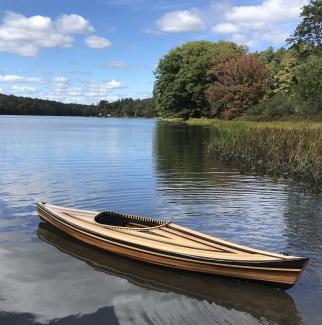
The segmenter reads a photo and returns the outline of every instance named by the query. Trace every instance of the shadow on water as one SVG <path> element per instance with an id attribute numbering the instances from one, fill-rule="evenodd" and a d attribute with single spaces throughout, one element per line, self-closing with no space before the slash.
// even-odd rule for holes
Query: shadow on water
<path id="1" fill-rule="evenodd" d="M 211 128 L 202 128 L 198 126 L 189 127 L 189 126 L 182 124 L 176 124 L 158 123 L 155 130 L 155 143 L 154 148 L 157 156 L 161 158 L 157 161 L 158 165 L 157 168 L 161 171 L 163 170 L 168 171 L 168 169 L 189 172 L 195 172 L 197 170 L 202 171 L 204 163 L 206 163 L 208 159 L 204 159 L 204 151 L 203 144 L 209 142 L 210 132 Z M 176 150 L 168 150 L 172 148 Z"/>
<path id="2" fill-rule="evenodd" d="M 300 324 L 300 318 L 296 308 L 292 299 L 286 292 L 259 285 L 243 283 L 238 281 L 201 275 L 185 272 L 179 272 L 134 261 L 116 255 L 110 254 L 82 243 L 74 239 L 47 223 L 40 222 L 38 229 L 38 234 L 39 238 L 48 243 L 53 245 L 61 251 L 84 261 L 92 267 L 99 271 L 126 279 L 131 283 L 149 290 L 173 293 L 206 302 L 214 306 L 222 307 L 228 310 L 233 310 L 237 313 L 244 313 L 248 314 L 260 322 L 266 321 L 281 324 Z M 98 314 L 103 312 L 101 308 L 96 314 L 92 315 L 94 321 L 101 316 Z M 78 324 L 83 324 L 80 319 Z M 74 324 L 71 322 L 66 322 L 67 324 Z M 85 315 L 86 319 L 90 315 Z M 57 322 L 56 324 L 66 324 Z M 224 322 L 224 318 L 220 321 Z"/>
<path id="3" fill-rule="evenodd" d="M 155 129 L 154 142 L 154 151 L 156 158 L 156 167 L 158 171 L 167 173 L 172 172 L 177 176 L 187 176 L 190 178 L 199 177 L 209 172 L 209 168 L 213 165 L 213 161 L 209 160 L 207 153 L 208 149 L 208 145 L 211 137 L 214 133 L 214 129 L 210 127 L 192 126 L 181 124 L 163 123 L 161 122 L 157 124 Z M 216 160 L 216 164 L 220 164 L 220 167 L 225 167 Z"/>
<path id="4" fill-rule="evenodd" d="M 239 173 L 237 169 L 230 166 L 219 160 L 210 159 L 208 152 L 208 147 L 215 132 L 214 127 L 190 126 L 186 125 L 160 122 L 155 126 L 154 143 L 154 160 L 155 164 L 158 188 L 160 192 L 175 193 L 180 193 L 183 198 L 195 193 L 200 189 L 200 195 L 214 188 L 225 188 L 231 185 L 232 182 L 237 182 L 234 178 Z"/>

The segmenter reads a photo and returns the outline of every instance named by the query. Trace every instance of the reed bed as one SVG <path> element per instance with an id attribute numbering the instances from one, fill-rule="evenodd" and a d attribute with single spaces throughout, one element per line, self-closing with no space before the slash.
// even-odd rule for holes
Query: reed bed
<path id="1" fill-rule="evenodd" d="M 240 119 L 238 119 L 231 121 L 224 120 L 220 119 L 192 118 L 185 121 L 184 122 L 189 125 L 213 126 L 229 128 L 269 128 L 296 129 L 300 128 L 311 129 L 320 129 L 322 132 L 322 122 L 316 122 L 304 120 L 292 121 L 251 121 Z M 168 121 L 172 121 L 170 118 Z M 174 122 L 178 122 L 176 119 Z"/>
<path id="2" fill-rule="evenodd" d="M 219 122 L 213 123 L 216 127 L 214 139 L 209 148 L 210 153 L 217 155 L 222 159 L 235 162 L 239 165 L 241 169 L 274 176 L 292 176 L 312 181 L 317 185 L 321 185 L 322 175 L 322 127 L 321 123 L 310 123 L 278 122 L 258 123 L 243 121 L 236 121 L 232 122 Z"/>

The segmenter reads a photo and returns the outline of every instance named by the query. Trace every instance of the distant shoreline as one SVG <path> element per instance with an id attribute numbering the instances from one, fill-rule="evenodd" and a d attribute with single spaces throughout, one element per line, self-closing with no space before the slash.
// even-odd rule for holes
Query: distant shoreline
<path id="1" fill-rule="evenodd" d="M 9 116 L 15 117 L 19 116 L 24 117 L 61 117 L 76 118 L 74 117 L 81 118 L 89 118 L 108 119 L 159 119 L 156 117 L 137 117 L 131 116 L 127 117 L 117 116 L 112 116 L 108 117 L 104 116 L 94 116 L 74 115 L 51 115 L 23 114 L 0 114 L 0 119 L 2 116 L 7 117 L 11 117 Z"/>

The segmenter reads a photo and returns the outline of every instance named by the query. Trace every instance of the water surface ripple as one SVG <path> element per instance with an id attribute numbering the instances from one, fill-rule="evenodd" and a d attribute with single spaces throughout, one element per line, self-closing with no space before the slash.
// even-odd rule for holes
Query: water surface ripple
<path id="1" fill-rule="evenodd" d="M 207 147 L 214 135 L 213 129 L 208 127 L 191 127 L 141 119 L 114 119 L 53 117 L 0 116 L 0 324 L 176 324 L 322 324 L 322 195 L 313 191 L 307 184 L 250 175 L 241 175 L 236 167 L 208 158 Z M 285 292 L 262 286 L 214 277 L 198 276 L 183 272 L 176 272 L 143 264 L 99 251 L 75 241 L 38 219 L 34 203 L 37 199 L 63 205 L 96 210 L 105 209 L 165 219 L 229 240 L 259 248 L 310 257 L 310 263 L 300 282 L 292 289 Z"/>

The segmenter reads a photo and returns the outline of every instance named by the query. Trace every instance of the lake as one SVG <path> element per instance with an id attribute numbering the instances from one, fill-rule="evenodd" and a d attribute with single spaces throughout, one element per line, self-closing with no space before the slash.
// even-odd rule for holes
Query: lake
<path id="1" fill-rule="evenodd" d="M 208 156 L 207 147 L 213 136 L 213 129 L 209 127 L 177 125 L 148 119 L 127 119 L 60 117 L 0 116 L 0 324 L 53 324 L 62 325 L 85 324 L 285 324 L 322 324 L 322 194 L 311 189 L 309 184 L 288 180 L 274 180 L 268 177 L 240 174 L 236 166 L 217 161 Z M 170 220 L 185 226 L 238 243 L 262 249 L 310 257 L 309 265 L 299 282 L 286 292 L 264 286 L 216 277 L 194 275 L 190 273 L 173 271 L 133 261 L 100 251 L 70 238 L 38 218 L 35 203 L 39 200 L 66 206 L 96 210 L 109 210 Z"/>

